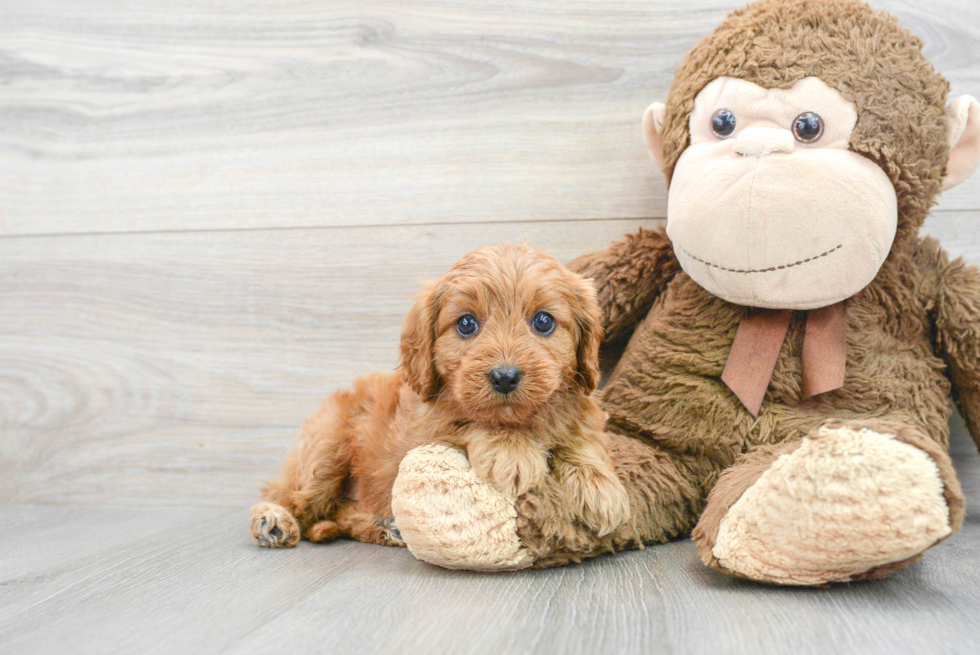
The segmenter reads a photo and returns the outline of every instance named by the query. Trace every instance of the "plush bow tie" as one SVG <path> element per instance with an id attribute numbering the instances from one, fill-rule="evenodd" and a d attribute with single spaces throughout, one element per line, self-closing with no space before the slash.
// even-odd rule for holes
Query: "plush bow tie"
<path id="1" fill-rule="evenodd" d="M 722 375 L 722 380 L 735 394 L 753 416 L 758 416 L 765 393 L 769 385 L 779 353 L 791 320 L 793 310 L 777 310 L 749 308 L 740 323 Z M 808 311 L 802 357 L 802 400 L 843 386 L 845 367 L 845 349 L 846 307 L 843 301 L 829 306 Z"/>

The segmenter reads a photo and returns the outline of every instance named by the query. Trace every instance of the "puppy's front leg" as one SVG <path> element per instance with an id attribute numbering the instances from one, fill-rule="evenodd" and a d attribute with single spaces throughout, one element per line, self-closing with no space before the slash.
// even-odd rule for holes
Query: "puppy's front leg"
<path id="1" fill-rule="evenodd" d="M 630 517 L 629 499 L 624 486 L 616 475 L 614 465 L 600 438 L 594 440 L 577 441 L 574 445 L 555 450 L 554 473 L 565 490 L 574 509 L 584 523 L 596 531 L 600 538 L 612 532 Z"/>
<path id="2" fill-rule="evenodd" d="M 482 478 L 491 482 L 503 493 L 516 498 L 524 494 L 530 489 L 538 484 L 548 471 L 548 454 L 546 449 L 524 436 L 518 434 L 498 433 L 478 433 L 471 436 L 467 444 L 467 452 L 468 458 L 476 473 Z"/>

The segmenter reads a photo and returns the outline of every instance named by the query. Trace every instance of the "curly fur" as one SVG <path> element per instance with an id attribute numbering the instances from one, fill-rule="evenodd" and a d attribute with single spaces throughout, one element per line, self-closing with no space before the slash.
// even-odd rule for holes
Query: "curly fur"
<path id="1" fill-rule="evenodd" d="M 476 473 L 512 497 L 521 496 L 552 473 L 573 513 L 599 534 L 609 533 L 628 517 L 628 498 L 614 472 L 603 429 L 605 415 L 590 396 L 599 379 L 598 350 L 602 335 L 594 287 L 546 254 L 526 246 L 498 245 L 481 248 L 465 256 L 443 277 L 426 284 L 406 318 L 401 341 L 401 368 L 392 374 L 375 373 L 356 380 L 352 389 L 334 392 L 304 426 L 298 443 L 286 460 L 283 476 L 264 487 L 264 502 L 253 508 L 252 534 L 262 546 L 294 546 L 301 536 L 312 541 L 326 541 L 340 536 L 389 545 L 403 545 L 392 522 L 391 491 L 402 458 L 414 446 L 439 441 L 464 449 Z M 494 391 L 487 375 L 501 365 L 516 366 L 523 374 L 517 389 L 506 395 Z M 555 318 L 556 330 L 547 336 L 533 332 L 529 322 L 539 310 L 546 310 Z M 454 328 L 459 317 L 470 313 L 480 321 L 479 332 L 463 339 Z"/>

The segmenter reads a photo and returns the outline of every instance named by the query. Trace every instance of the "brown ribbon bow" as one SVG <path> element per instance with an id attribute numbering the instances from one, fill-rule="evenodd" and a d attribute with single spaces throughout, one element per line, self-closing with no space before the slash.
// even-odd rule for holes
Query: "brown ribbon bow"
<path id="1" fill-rule="evenodd" d="M 769 385 L 778 356 L 792 317 L 792 310 L 777 310 L 749 308 L 740 323 L 722 375 L 722 380 L 735 394 L 753 416 L 758 416 L 765 393 Z M 844 301 L 808 312 L 802 355 L 802 400 L 843 386 L 845 369 L 845 347 L 846 307 Z"/>

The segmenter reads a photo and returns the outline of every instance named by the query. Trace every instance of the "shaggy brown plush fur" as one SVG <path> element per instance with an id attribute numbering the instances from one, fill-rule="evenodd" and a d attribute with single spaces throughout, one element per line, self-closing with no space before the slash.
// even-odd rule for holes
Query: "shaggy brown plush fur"
<path id="1" fill-rule="evenodd" d="M 758 419 L 748 412 L 720 379 L 743 309 L 710 294 L 681 271 L 664 230 L 643 230 L 604 250 L 573 261 L 569 267 L 595 280 L 609 338 L 633 334 L 600 399 L 607 413 L 618 473 L 631 497 L 632 522 L 601 540 L 566 518 L 560 503 L 547 487 L 518 501 L 520 539 L 544 567 L 665 539 L 690 531 L 704 512 L 696 537 L 706 563 L 718 566 L 710 552 L 718 524 L 731 505 L 780 453 L 791 451 L 808 434 L 831 421 L 889 422 L 889 434 L 924 451 L 937 464 L 954 532 L 962 522 L 962 495 L 946 454 L 951 391 L 975 439 L 980 438 L 980 272 L 958 260 L 951 263 L 935 240 L 917 238 L 917 231 L 939 191 L 948 151 L 944 105 L 948 84 L 920 54 L 921 43 L 890 17 L 851 0 L 770 0 L 736 11 L 686 57 L 671 89 L 663 131 L 665 173 L 669 179 L 677 159 L 689 143 L 688 120 L 696 94 L 719 75 L 744 79 L 768 88 L 786 88 L 805 76 L 818 76 L 856 104 L 859 117 L 849 148 L 877 162 L 891 179 L 898 197 L 899 231 L 889 256 L 871 285 L 847 303 L 846 379 L 843 388 L 801 401 L 801 357 L 805 324 L 803 312 L 795 312 Z M 916 557 L 868 570 L 863 577 L 881 577 Z"/>
<path id="2" fill-rule="evenodd" d="M 624 488 L 615 476 L 603 428 L 605 415 L 590 397 L 598 381 L 599 311 L 593 287 L 545 253 L 525 246 L 500 245 L 481 248 L 467 255 L 443 277 L 426 285 L 405 321 L 401 344 L 402 368 L 393 374 L 376 373 L 357 380 L 352 390 L 335 392 L 305 424 L 297 447 L 286 460 L 283 477 L 266 485 L 263 502 L 253 509 L 252 534 L 262 546 L 295 546 L 301 535 L 312 541 L 326 541 L 341 536 L 387 545 L 404 545 L 392 529 L 391 490 L 402 458 L 413 446 L 438 441 L 464 448 L 476 473 L 513 498 L 535 486 L 550 472 L 572 517 L 604 536 L 626 520 L 630 508 Z M 490 373 L 504 365 L 519 369 L 522 377 L 510 393 L 499 392 L 491 385 Z M 553 316 L 555 327 L 548 335 L 533 331 L 531 321 L 542 310 Z M 467 337 L 457 331 L 457 320 L 467 315 L 479 322 L 479 330 Z"/>
<path id="3" fill-rule="evenodd" d="M 945 101 L 950 85 L 921 54 L 922 42 L 888 14 L 852 0 L 771 0 L 752 4 L 733 13 L 689 53 L 676 73 L 666 104 L 663 133 L 664 173 L 669 183 L 678 158 L 689 144 L 688 121 L 697 94 L 712 80 L 724 76 L 747 80 L 763 87 L 785 89 L 807 76 L 818 77 L 856 105 L 858 117 L 849 148 L 875 162 L 889 175 L 898 195 L 901 222 L 895 244 L 904 248 L 925 219 L 940 188 L 944 162 L 947 156 Z"/>

